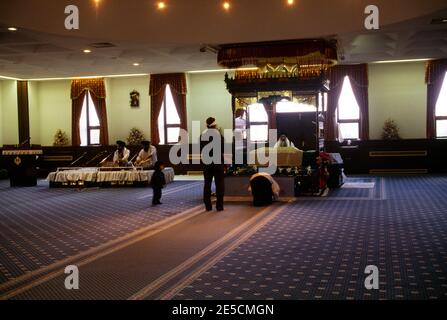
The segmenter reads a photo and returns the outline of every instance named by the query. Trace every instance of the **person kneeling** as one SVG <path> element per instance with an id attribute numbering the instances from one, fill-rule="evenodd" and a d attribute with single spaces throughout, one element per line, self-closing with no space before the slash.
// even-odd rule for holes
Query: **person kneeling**
<path id="1" fill-rule="evenodd" d="M 275 180 L 269 174 L 265 173 L 257 173 L 251 177 L 250 182 L 250 186 L 249 191 L 251 191 L 253 196 L 253 205 L 256 207 L 272 205 L 273 200 L 278 200 L 280 190 L 279 186 Z"/>
<path id="2" fill-rule="evenodd" d="M 151 179 L 151 183 L 150 183 L 153 189 L 153 200 L 152 202 L 153 206 L 159 205 L 163 203 L 160 202 L 162 195 L 162 189 L 166 184 L 166 182 L 165 177 L 163 172 L 164 166 L 162 162 L 161 161 L 157 161 L 154 166 L 154 172 Z"/>

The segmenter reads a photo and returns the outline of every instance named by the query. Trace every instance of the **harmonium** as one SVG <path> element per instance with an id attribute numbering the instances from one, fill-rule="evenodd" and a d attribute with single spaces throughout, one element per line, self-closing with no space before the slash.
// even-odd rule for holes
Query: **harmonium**
<path id="1" fill-rule="evenodd" d="M 24 148 L 5 146 L 2 151 L 3 162 L 8 172 L 10 179 L 10 187 L 31 187 L 37 185 L 37 158 L 44 153 L 40 146 L 35 146 Z"/>

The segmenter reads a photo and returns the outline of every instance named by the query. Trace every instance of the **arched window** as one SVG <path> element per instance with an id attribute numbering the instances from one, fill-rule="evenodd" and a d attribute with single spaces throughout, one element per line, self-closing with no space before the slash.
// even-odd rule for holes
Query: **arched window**
<path id="1" fill-rule="evenodd" d="M 268 116 L 266 111 L 264 105 L 259 103 L 256 103 L 248 106 L 248 116 L 250 128 L 250 142 L 266 142 L 268 139 Z"/>
<path id="2" fill-rule="evenodd" d="M 339 139 L 359 139 L 360 119 L 360 109 L 358 104 L 355 98 L 354 94 L 349 77 L 347 75 L 344 79 L 342 90 L 339 98 L 337 112 L 337 119 L 339 130 Z"/>
<path id="3" fill-rule="evenodd" d="M 436 138 L 447 138 L 447 72 L 446 72 L 440 92 L 436 104 L 435 110 L 436 128 Z"/>
<path id="4" fill-rule="evenodd" d="M 100 123 L 98 115 L 89 91 L 84 98 L 80 121 L 80 130 L 81 146 L 98 145 L 100 144 Z"/>
<path id="5" fill-rule="evenodd" d="M 181 121 L 175 104 L 171 90 L 169 85 L 166 86 L 165 94 L 160 113 L 158 120 L 158 124 L 160 140 L 160 144 L 174 144 L 179 142 L 180 130 Z"/>

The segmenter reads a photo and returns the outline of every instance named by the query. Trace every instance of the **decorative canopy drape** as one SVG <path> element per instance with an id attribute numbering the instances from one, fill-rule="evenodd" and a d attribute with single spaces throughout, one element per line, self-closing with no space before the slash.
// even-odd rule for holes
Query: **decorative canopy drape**
<path id="1" fill-rule="evenodd" d="M 72 81 L 71 88 L 72 110 L 72 146 L 78 146 L 81 144 L 80 133 L 80 120 L 83 104 L 87 91 L 90 92 L 100 123 L 100 145 L 108 145 L 108 130 L 107 119 L 106 104 L 105 100 L 106 96 L 105 84 L 103 78 L 95 78 L 93 79 L 77 79 Z"/>
<path id="2" fill-rule="evenodd" d="M 447 71 L 447 58 L 442 60 L 435 60 L 427 62 L 426 69 L 426 73 L 425 78 L 427 86 L 427 139 L 436 139 L 436 116 L 435 112 L 437 100 L 439 96 L 443 82 L 444 77 Z"/>
<path id="3" fill-rule="evenodd" d="M 328 95 L 328 102 L 325 128 L 325 139 L 329 141 L 333 141 L 337 139 L 338 135 L 336 113 L 337 108 L 345 77 L 348 76 L 350 80 L 354 94 L 360 109 L 360 122 L 359 120 L 360 131 L 359 136 L 361 140 L 369 140 L 369 115 L 368 92 L 368 72 L 366 64 L 360 64 L 356 65 L 337 65 L 327 70 L 327 77 L 330 81 L 330 85 L 331 89 Z"/>
<path id="4" fill-rule="evenodd" d="M 180 125 L 181 129 L 187 130 L 187 122 L 186 99 L 187 90 L 186 77 L 185 73 L 173 73 L 171 74 L 159 74 L 151 75 L 149 93 L 151 97 L 151 139 L 153 144 L 159 144 L 160 142 L 158 123 L 158 120 L 165 95 L 166 87 L 168 85 L 170 86 L 174 101 L 180 120 Z"/>
<path id="5" fill-rule="evenodd" d="M 232 68 L 236 68 L 249 65 L 255 65 L 259 67 L 263 65 L 281 63 L 302 65 L 303 64 L 313 64 L 332 65 L 336 63 L 337 59 L 337 51 L 335 43 L 320 39 L 311 39 L 309 40 L 301 40 L 279 41 L 253 43 L 229 44 L 220 46 L 218 54 L 218 64 L 224 67 Z"/>

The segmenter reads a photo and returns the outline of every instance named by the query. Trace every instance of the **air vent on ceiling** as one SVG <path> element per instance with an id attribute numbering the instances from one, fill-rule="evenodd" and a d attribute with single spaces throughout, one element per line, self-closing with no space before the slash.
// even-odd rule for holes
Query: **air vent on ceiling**
<path id="1" fill-rule="evenodd" d="M 93 43 L 89 45 L 92 47 L 97 48 L 108 48 L 115 47 L 117 46 L 113 44 L 108 42 L 101 42 L 97 43 Z"/>
<path id="2" fill-rule="evenodd" d="M 435 19 L 432 19 L 431 24 L 443 24 L 447 23 L 447 18 L 439 18 Z"/>

